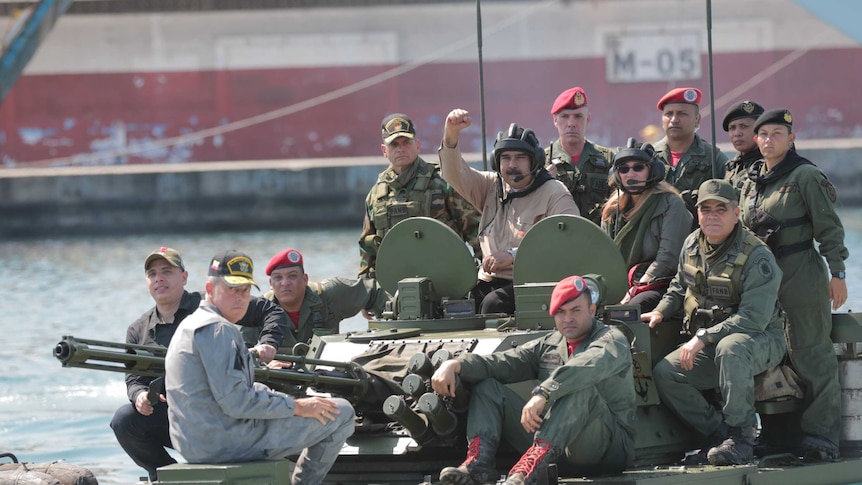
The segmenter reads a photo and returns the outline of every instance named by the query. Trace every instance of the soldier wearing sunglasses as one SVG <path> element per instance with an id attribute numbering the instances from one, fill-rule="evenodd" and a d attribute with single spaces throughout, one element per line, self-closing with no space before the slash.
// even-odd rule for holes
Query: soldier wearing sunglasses
<path id="1" fill-rule="evenodd" d="M 634 138 L 630 138 L 626 147 L 615 153 L 610 184 L 613 191 L 602 209 L 601 226 L 619 247 L 629 269 L 629 289 L 621 303 L 640 305 L 642 312 L 651 311 L 660 300 L 676 271 L 676 262 L 684 240 L 690 232 L 692 218 L 676 188 L 664 180 L 666 167 L 657 157 L 652 145 L 638 143 Z"/>

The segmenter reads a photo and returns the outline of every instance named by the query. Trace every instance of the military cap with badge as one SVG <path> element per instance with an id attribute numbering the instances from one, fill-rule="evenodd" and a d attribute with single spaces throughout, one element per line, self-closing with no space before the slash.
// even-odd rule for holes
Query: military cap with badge
<path id="1" fill-rule="evenodd" d="M 395 113 L 387 116 L 383 119 L 381 124 L 383 143 L 388 144 L 400 137 L 405 137 L 410 139 L 414 139 L 416 134 L 415 127 L 411 119 L 405 115 L 400 113 Z"/>
<path id="2" fill-rule="evenodd" d="M 583 88 L 579 87 L 574 87 L 561 92 L 554 102 L 551 109 L 551 114 L 555 115 L 564 109 L 577 109 L 588 105 L 588 98 Z"/>
<path id="3" fill-rule="evenodd" d="M 304 270 L 302 253 L 294 248 L 290 248 L 279 252 L 270 260 L 265 269 L 265 275 L 270 276 L 272 272 L 279 269 L 293 267 L 297 266 Z"/>
<path id="4" fill-rule="evenodd" d="M 149 254 L 145 260 L 144 268 L 147 270 L 151 262 L 157 259 L 163 259 L 173 266 L 180 269 L 181 271 L 185 271 L 184 263 L 179 252 L 171 248 L 163 246 Z"/>
<path id="5" fill-rule="evenodd" d="M 696 205 L 700 206 L 704 201 L 713 200 L 723 203 L 738 202 L 738 195 L 735 189 L 728 181 L 720 179 L 710 179 L 702 183 L 698 189 L 698 199 Z"/>
<path id="6" fill-rule="evenodd" d="M 760 115 L 756 120 L 754 126 L 754 131 L 757 132 L 760 127 L 767 124 L 774 124 L 787 126 L 789 131 L 792 131 L 793 118 L 789 110 L 781 108 L 767 111 Z"/>
<path id="7" fill-rule="evenodd" d="M 253 262 L 249 256 L 241 252 L 234 250 L 227 250 L 214 256 L 211 261 L 208 272 L 208 276 L 216 276 L 221 278 L 228 287 L 237 287 L 245 285 L 252 285 L 259 289 L 259 287 L 253 278 Z"/>
<path id="8" fill-rule="evenodd" d="M 728 132 L 730 123 L 739 119 L 747 118 L 751 118 L 755 120 L 764 113 L 764 108 L 759 104 L 753 101 L 747 100 L 743 100 L 731 106 L 726 113 L 723 119 L 722 126 L 724 131 Z"/>
<path id="9" fill-rule="evenodd" d="M 675 88 L 664 95 L 657 103 L 657 109 L 661 112 L 666 104 L 675 103 L 679 103 L 697 105 L 699 106 L 702 98 L 702 93 L 699 89 L 692 87 L 682 87 L 680 88 Z"/>

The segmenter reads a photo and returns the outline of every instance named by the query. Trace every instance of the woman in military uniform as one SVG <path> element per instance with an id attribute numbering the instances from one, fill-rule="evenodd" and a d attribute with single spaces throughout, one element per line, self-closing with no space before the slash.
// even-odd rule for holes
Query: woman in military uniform
<path id="1" fill-rule="evenodd" d="M 642 314 L 654 310 L 676 272 L 676 263 L 685 238 L 691 231 L 692 217 L 676 189 L 664 179 L 664 164 L 657 158 L 651 144 L 638 144 L 634 138 L 630 138 L 626 147 L 620 150 L 614 157 L 611 186 L 616 188 L 603 207 L 601 227 L 611 237 L 620 249 L 629 269 L 629 290 L 621 303 L 640 305 Z"/>
<path id="2" fill-rule="evenodd" d="M 832 324 L 830 308 L 837 309 L 846 301 L 845 262 L 849 254 L 844 244 L 844 228 L 834 209 L 837 199 L 835 188 L 816 166 L 793 150 L 792 114 L 784 108 L 765 112 L 756 120 L 754 128 L 757 144 L 763 156 L 762 160 L 754 164 L 742 189 L 741 204 L 743 223 L 772 249 L 783 275 L 779 292 L 779 301 L 787 316 L 785 330 L 790 360 L 807 388 L 800 428 L 804 434 L 800 445 L 806 457 L 814 460 L 838 458 L 841 402 L 837 360 L 830 337 Z M 814 240 L 819 241 L 819 252 L 815 249 Z"/>

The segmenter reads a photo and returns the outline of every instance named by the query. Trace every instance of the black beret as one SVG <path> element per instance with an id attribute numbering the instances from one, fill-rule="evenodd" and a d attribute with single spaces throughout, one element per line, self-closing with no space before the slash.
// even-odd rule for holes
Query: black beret
<path id="1" fill-rule="evenodd" d="M 754 125 L 754 131 L 757 132 L 760 127 L 765 124 L 777 124 L 787 126 L 789 129 L 792 128 L 792 116 L 789 110 L 785 109 L 774 109 L 765 112 L 758 117 Z"/>
<path id="2" fill-rule="evenodd" d="M 722 126 L 725 132 L 729 132 L 729 125 L 731 122 L 741 118 L 749 118 L 757 119 L 760 115 L 764 113 L 764 108 L 758 103 L 748 100 L 743 100 L 729 108 L 724 117 Z"/>

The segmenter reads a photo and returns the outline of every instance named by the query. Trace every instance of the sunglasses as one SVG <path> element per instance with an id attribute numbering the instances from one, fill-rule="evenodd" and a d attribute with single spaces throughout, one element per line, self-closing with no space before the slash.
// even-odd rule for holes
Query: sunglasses
<path id="1" fill-rule="evenodd" d="M 646 167 L 646 164 L 639 163 L 631 166 L 625 165 L 618 167 L 617 169 L 620 174 L 627 174 L 630 170 L 638 173 L 643 171 Z"/>

